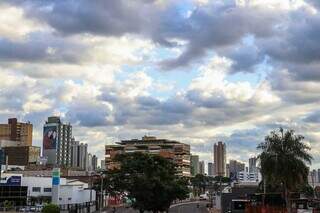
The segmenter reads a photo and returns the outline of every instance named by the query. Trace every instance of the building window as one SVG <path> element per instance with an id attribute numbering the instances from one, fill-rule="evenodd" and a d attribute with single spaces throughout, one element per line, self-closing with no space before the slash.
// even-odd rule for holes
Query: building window
<path id="1" fill-rule="evenodd" d="M 41 187 L 32 187 L 32 191 L 35 192 L 41 192 Z"/>
<path id="2" fill-rule="evenodd" d="M 53 190 L 50 188 L 44 188 L 44 192 L 51 192 Z"/>
<path id="3" fill-rule="evenodd" d="M 71 198 L 70 196 L 68 199 L 69 201 L 73 199 Z"/>

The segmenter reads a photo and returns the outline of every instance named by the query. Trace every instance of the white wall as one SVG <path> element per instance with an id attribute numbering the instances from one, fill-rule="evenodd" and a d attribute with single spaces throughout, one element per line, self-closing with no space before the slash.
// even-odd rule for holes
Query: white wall
<path id="1" fill-rule="evenodd" d="M 90 190 L 88 190 L 88 184 L 77 180 L 68 180 L 65 178 L 60 178 L 59 204 L 72 204 L 79 203 L 90 202 Z M 44 188 L 52 188 L 52 177 L 22 177 L 21 182 L 21 186 L 28 186 L 28 197 L 50 196 L 51 198 L 52 192 L 44 192 Z M 95 201 L 96 197 L 96 193 L 95 190 L 92 190 L 92 194 L 91 201 Z M 33 192 L 32 187 L 41 187 L 40 192 Z M 4 174 L 8 177 L 17 174 Z"/>
<path id="2" fill-rule="evenodd" d="M 68 204 L 81 203 L 90 202 L 90 190 L 85 190 L 85 186 L 84 188 L 83 185 L 61 185 L 60 188 L 60 195 L 59 204 Z M 93 189 L 92 191 L 92 194 L 91 201 L 95 201 L 96 197 L 95 198 L 96 193 Z"/>
<path id="3" fill-rule="evenodd" d="M 50 177 L 23 177 L 21 183 L 22 186 L 28 186 L 28 196 L 34 197 L 43 196 L 51 196 L 51 192 L 44 192 L 44 188 L 52 188 L 52 178 Z M 40 192 L 33 192 L 32 189 L 34 187 L 41 187 L 41 188 Z M 61 178 L 60 180 L 60 184 L 66 184 L 66 180 L 65 178 Z"/>

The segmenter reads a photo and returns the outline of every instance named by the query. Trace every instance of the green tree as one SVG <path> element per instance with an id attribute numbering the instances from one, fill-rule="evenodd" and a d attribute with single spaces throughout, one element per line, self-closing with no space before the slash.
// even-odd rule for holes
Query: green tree
<path id="1" fill-rule="evenodd" d="M 299 187 L 299 192 L 303 193 L 307 198 L 313 198 L 315 194 L 314 189 L 308 184 L 306 184 Z"/>
<path id="2" fill-rule="evenodd" d="M 5 200 L 4 202 L 4 206 L 6 210 L 12 210 L 14 205 L 13 201 L 11 201 Z"/>
<path id="3" fill-rule="evenodd" d="M 45 213 L 59 213 L 60 211 L 59 207 L 57 205 L 50 203 L 51 204 L 47 204 L 43 207 L 42 212 Z"/>
<path id="4" fill-rule="evenodd" d="M 303 142 L 304 137 L 300 135 L 295 135 L 294 130 L 290 130 L 284 131 L 281 127 L 278 131 L 272 131 L 265 139 L 263 143 L 259 144 L 257 148 L 262 151 L 258 158 L 260 162 L 261 170 L 262 175 L 265 183 L 273 185 L 281 185 L 283 189 L 284 195 L 286 202 L 288 212 L 291 212 L 290 195 L 290 191 L 297 190 L 298 187 L 307 183 L 307 179 L 309 170 L 306 164 L 311 164 L 312 156 L 307 152 L 311 149 Z"/>
<path id="5" fill-rule="evenodd" d="M 198 174 L 193 177 L 190 178 L 190 182 L 193 188 L 194 194 L 195 195 L 197 196 L 201 194 L 205 193 L 206 189 L 210 186 L 213 186 L 214 182 L 214 178 L 212 177 L 201 174 Z"/>
<path id="6" fill-rule="evenodd" d="M 132 207 L 139 210 L 140 212 L 149 211 L 155 212 L 162 211 L 167 211 L 174 200 L 181 199 L 185 199 L 187 196 L 189 191 L 187 187 L 188 183 L 187 179 L 183 178 L 177 176 L 175 166 L 172 162 L 162 157 L 155 155 L 141 153 L 135 152 L 137 153 L 124 154 L 116 156 L 116 160 L 120 163 L 121 167 L 108 173 L 106 182 L 109 184 L 104 186 L 110 194 L 125 194 L 132 202 Z"/>
<path id="7" fill-rule="evenodd" d="M 230 183 L 231 181 L 232 180 L 228 177 L 219 176 L 215 176 L 214 179 L 214 181 L 219 182 L 221 181 L 223 183 Z"/>
<path id="8" fill-rule="evenodd" d="M 193 192 L 195 196 L 198 196 L 204 192 L 205 192 L 205 190 L 207 186 L 207 179 L 205 175 L 201 174 L 197 174 L 193 177 L 191 177 L 190 181 L 193 188 Z"/>

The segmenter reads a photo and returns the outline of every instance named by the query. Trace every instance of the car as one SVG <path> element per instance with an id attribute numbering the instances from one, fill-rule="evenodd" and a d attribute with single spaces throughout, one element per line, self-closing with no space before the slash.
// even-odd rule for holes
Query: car
<path id="1" fill-rule="evenodd" d="M 23 207 L 19 209 L 19 212 L 27 212 L 31 211 L 29 207 Z"/>
<path id="2" fill-rule="evenodd" d="M 203 194 L 199 196 L 199 200 L 208 200 L 208 196 L 205 194 Z"/>
<path id="3" fill-rule="evenodd" d="M 41 212 L 43 208 L 43 205 L 37 204 L 36 207 L 36 212 Z"/>

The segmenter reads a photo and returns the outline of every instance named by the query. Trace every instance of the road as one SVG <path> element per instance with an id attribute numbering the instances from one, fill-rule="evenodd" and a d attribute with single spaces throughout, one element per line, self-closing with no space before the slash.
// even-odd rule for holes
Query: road
<path id="1" fill-rule="evenodd" d="M 207 213 L 208 211 L 206 207 L 207 203 L 208 202 L 191 202 L 193 203 L 188 203 L 180 205 L 177 205 L 170 208 L 169 213 Z M 197 206 L 199 203 L 199 207 Z"/>
<path id="2" fill-rule="evenodd" d="M 208 213 L 208 211 L 206 207 L 207 202 L 199 201 L 201 202 L 193 202 L 181 204 L 177 204 L 172 206 L 169 211 L 169 213 Z M 118 208 L 116 211 L 116 213 L 139 213 L 139 211 L 136 211 L 130 208 Z M 108 210 L 104 212 L 107 213 L 111 213 L 114 211 L 110 210 Z M 199 204 L 199 208 L 198 209 L 197 204 Z M 147 213 L 146 211 L 145 213 Z"/>

